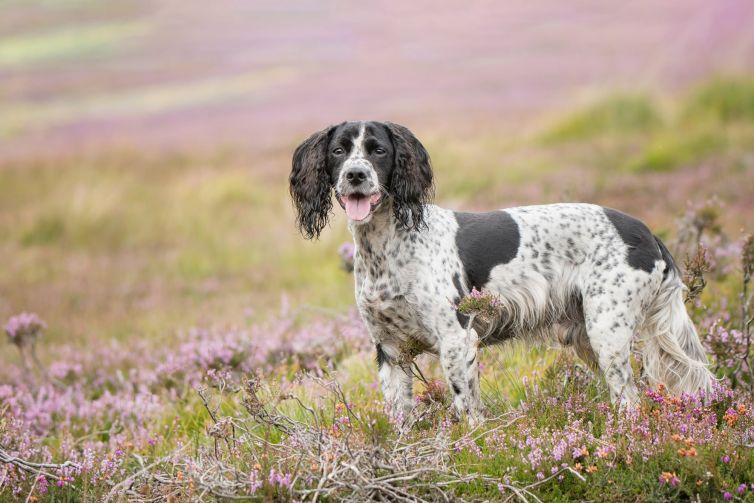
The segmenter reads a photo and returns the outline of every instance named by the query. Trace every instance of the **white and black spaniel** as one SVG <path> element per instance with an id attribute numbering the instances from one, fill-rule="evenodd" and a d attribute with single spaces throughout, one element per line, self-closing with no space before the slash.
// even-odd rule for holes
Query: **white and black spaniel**
<path id="1" fill-rule="evenodd" d="M 433 175 L 427 151 L 407 128 L 393 123 L 347 122 L 316 132 L 295 150 L 289 184 L 301 231 L 308 239 L 318 237 L 332 210 L 332 190 L 346 214 L 355 245 L 354 268 L 357 306 L 376 348 L 380 380 L 387 403 L 394 413 L 407 414 L 413 406 L 411 362 L 418 353 L 428 352 L 438 355 L 458 412 L 475 422 L 482 418 L 477 355 L 479 347 L 515 338 L 545 338 L 573 348 L 583 360 L 604 372 L 613 402 L 631 406 L 638 398 L 629 360 L 632 340 L 636 336 L 643 346 L 643 371 L 650 384 L 664 383 L 674 393 L 708 390 L 713 381 L 700 340 L 684 306 L 681 275 L 666 247 L 639 220 L 618 211 L 591 204 L 558 204 L 510 208 L 486 213 L 457 212 L 432 205 Z M 500 298 L 500 315 L 494 322 L 471 320 L 451 307 L 474 288 L 491 292 Z"/>

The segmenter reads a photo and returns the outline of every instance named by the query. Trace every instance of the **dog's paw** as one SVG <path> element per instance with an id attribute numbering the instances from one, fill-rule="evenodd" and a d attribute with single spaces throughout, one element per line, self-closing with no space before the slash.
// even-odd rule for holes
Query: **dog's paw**
<path id="1" fill-rule="evenodd" d="M 482 425 L 483 425 L 486 420 L 485 414 L 481 411 L 470 412 L 467 414 L 469 427 L 473 429 Z"/>

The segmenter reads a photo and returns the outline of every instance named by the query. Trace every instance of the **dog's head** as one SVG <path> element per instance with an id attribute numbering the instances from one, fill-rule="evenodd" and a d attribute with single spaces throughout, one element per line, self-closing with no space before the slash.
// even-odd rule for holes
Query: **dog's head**
<path id="1" fill-rule="evenodd" d="M 374 212 L 390 204 L 396 219 L 407 229 L 418 228 L 424 224 L 424 205 L 430 201 L 433 193 L 433 178 L 429 155 L 423 146 L 407 128 L 393 123 L 369 122 L 345 122 L 315 133 L 295 150 L 290 178 L 290 191 L 296 208 L 298 224 L 303 235 L 310 239 L 318 236 L 327 223 L 332 207 L 331 192 L 334 188 L 336 198 L 345 211 L 350 222 L 359 225 L 370 221 Z"/>

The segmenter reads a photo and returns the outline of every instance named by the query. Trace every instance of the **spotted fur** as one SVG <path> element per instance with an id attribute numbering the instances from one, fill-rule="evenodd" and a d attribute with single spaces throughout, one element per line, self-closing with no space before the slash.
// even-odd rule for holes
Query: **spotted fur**
<path id="1" fill-rule="evenodd" d="M 364 219 L 348 221 L 355 244 L 354 265 L 356 304 L 376 347 L 380 381 L 387 404 L 395 413 L 408 414 L 413 406 L 411 364 L 415 356 L 426 351 L 438 356 L 457 410 L 476 422 L 482 418 L 477 353 L 480 347 L 512 339 L 539 339 L 571 346 L 584 361 L 603 372 L 613 401 L 633 405 L 638 398 L 629 361 L 632 340 L 643 344 L 644 371 L 651 384 L 663 383 L 676 393 L 710 389 L 712 380 L 703 348 L 683 305 L 681 276 L 665 246 L 641 222 L 618 211 L 590 204 L 558 204 L 512 208 L 479 214 L 455 212 L 428 203 L 433 178 L 428 154 L 411 132 L 399 125 L 376 123 L 344 123 L 325 130 L 329 141 L 319 153 L 297 151 L 291 178 L 292 191 L 313 194 L 306 180 L 318 180 L 318 190 L 334 191 L 344 209 L 352 198 L 379 199 Z M 485 289 L 501 298 L 499 318 L 484 324 L 456 312 L 451 306 L 474 288 Z M 306 158 L 329 160 L 315 169 L 295 163 Z M 300 218 L 308 223 L 307 203 L 295 198 Z M 322 193 L 315 194 L 314 210 L 326 207 Z M 300 181 L 295 173 L 305 173 L 308 178 Z"/>

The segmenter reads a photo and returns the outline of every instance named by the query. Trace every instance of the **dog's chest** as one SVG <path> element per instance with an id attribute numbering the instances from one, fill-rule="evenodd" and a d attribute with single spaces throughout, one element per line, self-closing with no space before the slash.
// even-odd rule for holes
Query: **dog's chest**
<path id="1" fill-rule="evenodd" d="M 367 261 L 362 257 L 357 257 L 355 264 L 356 284 L 356 299 L 359 310 L 365 322 L 373 328 L 372 333 L 379 343 L 403 345 L 408 341 L 425 346 L 430 342 L 425 340 L 427 332 L 421 322 L 416 291 L 416 273 L 407 261 L 384 255 L 380 257 L 370 256 Z"/>

